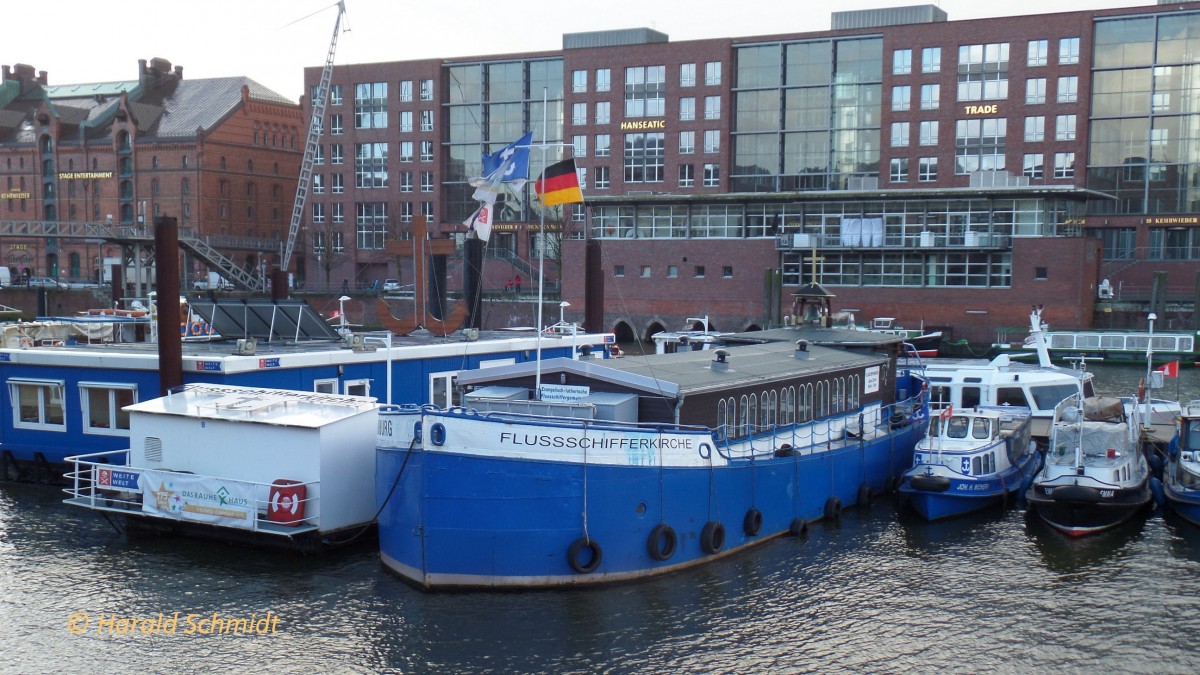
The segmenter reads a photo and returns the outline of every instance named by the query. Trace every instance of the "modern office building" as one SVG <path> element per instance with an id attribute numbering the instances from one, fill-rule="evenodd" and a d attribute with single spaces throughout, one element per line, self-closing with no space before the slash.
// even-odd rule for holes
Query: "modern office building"
<path id="1" fill-rule="evenodd" d="M 173 216 L 187 234 L 202 236 L 246 268 L 258 271 L 279 260 L 279 242 L 286 238 L 305 141 L 300 106 L 244 76 L 185 80 L 182 68 L 159 58 L 140 62 L 136 79 L 87 84 L 50 85 L 48 75 L 28 65 L 4 66 L 0 87 L 0 251 L 0 263 L 10 268 L 14 276 L 48 276 L 66 282 L 99 281 L 104 261 L 130 257 L 130 250 L 106 236 L 150 224 L 157 215 Z M 207 271 L 197 259 L 185 264 L 186 275 L 198 275 Z"/>

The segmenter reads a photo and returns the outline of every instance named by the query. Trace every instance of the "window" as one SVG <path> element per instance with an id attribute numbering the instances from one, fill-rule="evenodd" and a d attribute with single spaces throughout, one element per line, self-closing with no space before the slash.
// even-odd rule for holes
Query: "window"
<path id="1" fill-rule="evenodd" d="M 644 278 L 649 278 L 652 274 L 652 269 L 649 265 L 640 266 L 640 276 Z"/>
<path id="2" fill-rule="evenodd" d="M 414 117 L 412 111 L 400 111 L 400 132 L 413 132 L 413 121 Z"/>
<path id="3" fill-rule="evenodd" d="M 890 162 L 889 177 L 891 182 L 896 183 L 903 183 L 908 181 L 909 161 L 907 158 L 892 158 Z"/>
<path id="4" fill-rule="evenodd" d="M 893 52 L 893 64 L 892 75 L 902 75 L 911 74 L 912 70 L 912 49 L 898 49 Z"/>
<path id="5" fill-rule="evenodd" d="M 610 168 L 607 166 L 596 166 L 595 171 L 594 187 L 597 189 L 608 189 L 610 186 Z"/>
<path id="6" fill-rule="evenodd" d="M 121 409 L 138 401 L 136 385 L 105 384 L 80 382 L 79 387 L 84 433 L 93 434 L 126 435 L 129 429 L 129 413 Z"/>
<path id="7" fill-rule="evenodd" d="M 1072 114 L 1066 115 L 1059 115 L 1056 117 L 1055 136 L 1055 140 L 1074 140 L 1076 137 L 1076 115 Z"/>
<path id="8" fill-rule="evenodd" d="M 413 190 L 413 179 L 412 172 L 408 171 L 403 171 L 399 173 L 399 191 L 403 193 L 411 193 Z"/>
<path id="9" fill-rule="evenodd" d="M 719 130 L 704 130 L 704 153 L 718 153 L 720 150 L 720 134 Z"/>
<path id="10" fill-rule="evenodd" d="M 343 114 L 330 114 L 330 126 L 331 134 L 336 135 L 340 135 L 344 133 Z"/>
<path id="11" fill-rule="evenodd" d="M 374 83 L 360 83 L 355 85 L 355 129 L 382 129 L 387 127 L 387 99 L 388 95 L 386 82 L 378 82 Z"/>
<path id="12" fill-rule="evenodd" d="M 1078 76 L 1067 76 L 1065 77 L 1060 77 L 1058 81 L 1058 86 L 1057 101 L 1060 103 L 1073 102 L 1077 101 L 1078 93 Z"/>
<path id="13" fill-rule="evenodd" d="M 424 79 L 420 81 L 420 100 L 425 101 L 433 101 L 433 79 Z"/>
<path id="14" fill-rule="evenodd" d="M 716 86 L 721 84 L 721 62 L 707 62 L 705 66 L 705 86 Z"/>
<path id="15" fill-rule="evenodd" d="M 938 108 L 940 104 L 940 85 L 936 84 L 922 84 L 920 90 L 920 106 L 922 110 L 934 110 Z"/>
<path id="16" fill-rule="evenodd" d="M 625 269 L 624 265 L 614 265 L 613 272 L 614 277 L 625 277 Z"/>
<path id="17" fill-rule="evenodd" d="M 583 125 L 587 124 L 587 103 L 582 102 L 572 104 L 572 124 L 577 125 Z"/>
<path id="18" fill-rule="evenodd" d="M 1041 104 L 1046 102 L 1046 90 L 1047 82 L 1046 78 L 1035 78 L 1027 80 L 1026 104 Z"/>
<path id="19" fill-rule="evenodd" d="M 597 134 L 595 137 L 595 157 L 610 157 L 610 138 L 609 134 Z"/>
<path id="20" fill-rule="evenodd" d="M 918 182 L 932 182 L 937 180 L 938 176 L 938 161 L 937 157 L 923 157 L 918 160 Z"/>
<path id="21" fill-rule="evenodd" d="M 679 134 L 679 154 L 693 154 L 695 151 L 695 131 L 681 131 Z"/>
<path id="22" fill-rule="evenodd" d="M 1075 64 L 1079 63 L 1080 51 L 1080 38 L 1076 37 L 1070 38 L 1063 38 L 1059 40 L 1059 64 Z"/>
<path id="23" fill-rule="evenodd" d="M 893 87 L 892 92 L 892 111 L 906 111 L 910 109 L 911 103 L 911 86 L 907 85 Z"/>
<path id="24" fill-rule="evenodd" d="M 625 135 L 624 146 L 624 183 L 662 182 L 665 150 L 664 133 L 637 133 Z"/>
<path id="25" fill-rule="evenodd" d="M 411 141 L 402 141 L 400 144 L 400 154 L 399 161 L 404 162 L 412 162 L 414 158 L 414 143 Z"/>
<path id="26" fill-rule="evenodd" d="M 647 66 L 627 67 L 625 71 L 625 114 L 626 118 L 657 117 L 664 115 L 665 67 L 661 66 Z"/>
<path id="27" fill-rule="evenodd" d="M 332 194 L 342 194 L 344 191 L 344 181 L 342 173 L 330 173 L 331 185 L 331 190 Z"/>
<path id="28" fill-rule="evenodd" d="M 573 145 L 574 155 L 577 157 L 587 157 L 587 143 L 588 135 L 573 135 Z"/>
<path id="29" fill-rule="evenodd" d="M 909 144 L 909 139 L 910 123 L 906 122 L 893 122 L 891 125 L 891 147 L 907 147 Z"/>
<path id="30" fill-rule="evenodd" d="M 1043 266 L 1038 266 L 1033 269 L 1035 270 L 1034 275 L 1035 280 L 1048 280 L 1048 268 Z"/>
<path id="31" fill-rule="evenodd" d="M 733 266 L 722 266 L 722 278 L 733 278 Z"/>
<path id="32" fill-rule="evenodd" d="M 320 202 L 316 202 L 312 204 L 312 223 L 324 223 L 326 218 L 325 213 L 325 204 Z"/>
<path id="33" fill-rule="evenodd" d="M 400 212 L 399 219 L 400 223 L 411 223 L 413 220 L 413 204 L 410 202 L 403 201 L 399 203 L 399 208 Z"/>
<path id="34" fill-rule="evenodd" d="M 696 63 L 685 63 L 680 65 L 680 87 L 694 87 L 696 83 Z"/>
<path id="35" fill-rule="evenodd" d="M 678 278 L 678 265 L 668 265 L 666 269 L 666 274 L 667 278 Z"/>
<path id="36" fill-rule="evenodd" d="M 934 121 L 924 121 L 920 122 L 919 131 L 919 145 L 924 146 L 936 146 L 938 143 L 938 137 L 939 123 L 935 119 Z"/>
<path id="37" fill-rule="evenodd" d="M 1027 142 L 1040 142 L 1044 140 L 1044 136 L 1045 116 L 1032 116 L 1025 118 L 1024 140 Z"/>
<path id="38" fill-rule="evenodd" d="M 587 181 L 587 167 L 577 167 L 576 170 L 577 178 L 580 188 L 586 190 L 588 186 Z"/>
<path id="39" fill-rule="evenodd" d="M 337 224 L 344 223 L 345 219 L 344 214 L 344 205 L 340 202 L 334 202 L 332 205 L 332 214 L 331 219 L 333 223 Z"/>
<path id="40" fill-rule="evenodd" d="M 685 97 L 680 99 L 680 120 L 695 120 L 695 97 Z"/>
<path id="41" fill-rule="evenodd" d="M 433 141 L 427 140 L 420 142 L 420 162 L 433 162 Z"/>
<path id="42" fill-rule="evenodd" d="M 1023 175 L 1032 179 L 1040 179 L 1044 178 L 1044 155 L 1041 153 L 1033 153 L 1031 154 L 1025 154 L 1023 160 Z"/>
<path id="43" fill-rule="evenodd" d="M 317 144 L 316 149 L 314 156 L 314 163 L 317 165 L 323 165 L 325 162 L 325 155 L 324 146 L 320 144 Z"/>
<path id="44" fill-rule="evenodd" d="M 1058 179 L 1074 177 L 1074 164 L 1075 160 L 1073 152 L 1055 153 L 1054 178 Z"/>
<path id="45" fill-rule="evenodd" d="M 1028 43 L 1028 56 L 1027 65 L 1032 67 L 1037 66 L 1045 66 L 1048 62 L 1048 40 L 1033 40 Z"/>
<path id="46" fill-rule="evenodd" d="M 935 73 L 940 72 L 941 66 L 941 47 L 927 47 L 922 50 L 922 56 L 921 65 L 922 73 Z"/>
<path id="47" fill-rule="evenodd" d="M 572 74 L 572 80 L 573 82 L 572 91 L 576 93 L 585 93 L 588 89 L 588 70 L 575 70 Z"/>
<path id="48" fill-rule="evenodd" d="M 405 102 L 411 102 L 413 99 L 413 82 L 409 80 L 400 81 L 400 101 Z"/>
<path id="49" fill-rule="evenodd" d="M 595 124 L 606 124 L 610 122 L 610 103 L 606 101 L 597 102 L 595 106 Z"/>
<path id="50" fill-rule="evenodd" d="M 956 158 L 955 173 L 959 175 L 969 174 L 979 171 L 1004 170 L 1007 119 L 1003 118 L 957 120 L 956 125 Z"/>
<path id="51" fill-rule="evenodd" d="M 386 208 L 387 204 L 382 202 L 372 203 L 361 202 L 356 204 L 357 213 L 356 220 L 357 247 L 361 250 L 382 250 L 385 244 L 386 226 L 387 221 Z"/>
<path id="52" fill-rule="evenodd" d="M 606 92 L 611 90 L 611 72 L 608 68 L 596 69 L 596 92 Z"/>
<path id="53" fill-rule="evenodd" d="M 355 171 L 356 175 L 355 186 L 360 189 L 383 188 L 388 188 L 388 169 L 387 165 L 388 143 L 363 143 L 355 145 L 356 153 Z"/>
<path id="54" fill-rule="evenodd" d="M 707 163 L 704 165 L 703 186 L 706 187 L 719 187 L 720 183 L 720 172 L 719 165 L 714 163 Z"/>
<path id="55" fill-rule="evenodd" d="M 705 278 L 705 267 L 701 265 L 696 265 L 694 268 L 694 272 L 693 276 L 696 278 Z"/>
<path id="56" fill-rule="evenodd" d="M 344 163 L 343 148 L 341 144 L 330 144 L 330 162 L 334 165 L 340 165 Z"/>
<path id="57" fill-rule="evenodd" d="M 990 44 L 964 45 L 959 47 L 958 86 L 958 101 L 992 100 L 1008 98 L 1008 75 L 1009 43 L 992 43 Z"/>
<path id="58" fill-rule="evenodd" d="M 13 427 L 21 428 L 66 431 L 63 395 L 65 382 L 55 380 L 28 380 L 15 378 L 8 380 L 13 408 Z"/>
<path id="59" fill-rule="evenodd" d="M 720 119 L 721 113 L 721 100 L 719 96 L 706 96 L 704 100 L 704 116 L 706 120 L 713 120 Z"/>
<path id="60" fill-rule="evenodd" d="M 344 101 L 344 96 L 342 84 L 333 84 L 330 89 L 329 104 L 332 105 L 343 105 Z"/>
<path id="61" fill-rule="evenodd" d="M 433 192 L 433 172 L 427 171 L 422 171 L 420 174 L 420 192 L 430 193 Z"/>
<path id="62" fill-rule="evenodd" d="M 694 187 L 694 165 L 690 164 L 682 164 L 679 166 L 678 181 L 678 185 L 682 187 Z"/>
<path id="63" fill-rule="evenodd" d="M 433 117 L 434 113 L 433 110 L 421 110 L 421 131 L 426 132 L 433 131 L 434 124 Z"/>

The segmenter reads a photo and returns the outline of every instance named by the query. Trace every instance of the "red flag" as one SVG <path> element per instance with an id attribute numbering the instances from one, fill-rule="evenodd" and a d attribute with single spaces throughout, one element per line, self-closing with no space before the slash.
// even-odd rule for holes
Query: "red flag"
<path id="1" fill-rule="evenodd" d="M 1162 373 L 1164 377 L 1170 378 L 1174 378 L 1178 377 L 1179 360 L 1176 360 L 1165 364 L 1156 370 Z"/>
<path id="2" fill-rule="evenodd" d="M 949 405 L 940 412 L 940 418 L 943 420 L 949 420 L 953 415 L 953 406 Z"/>

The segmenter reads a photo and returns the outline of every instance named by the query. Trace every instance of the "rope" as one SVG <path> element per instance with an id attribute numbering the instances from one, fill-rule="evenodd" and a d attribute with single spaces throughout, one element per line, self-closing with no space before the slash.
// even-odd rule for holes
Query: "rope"
<path id="1" fill-rule="evenodd" d="M 361 527 L 358 531 L 344 540 L 336 541 L 327 538 L 326 543 L 348 544 L 358 539 L 374 525 L 384 509 L 388 504 L 411 457 L 416 443 L 416 437 L 414 436 L 399 470 L 385 498 L 376 512 L 369 522 Z"/>

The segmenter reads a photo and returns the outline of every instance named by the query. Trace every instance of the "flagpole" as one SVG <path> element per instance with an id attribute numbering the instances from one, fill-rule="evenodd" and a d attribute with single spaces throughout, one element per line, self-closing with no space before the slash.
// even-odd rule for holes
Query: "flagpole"
<path id="1" fill-rule="evenodd" d="M 540 401 L 542 337 L 544 279 L 545 213 L 545 205 L 539 205 L 540 218 L 539 227 L 539 273 L 537 319 L 535 326 L 537 331 L 536 343 L 535 394 Z M 541 148 L 542 169 L 545 173 L 546 165 L 547 135 L 548 124 L 547 119 L 547 108 L 548 88 L 543 86 L 543 132 Z"/>

